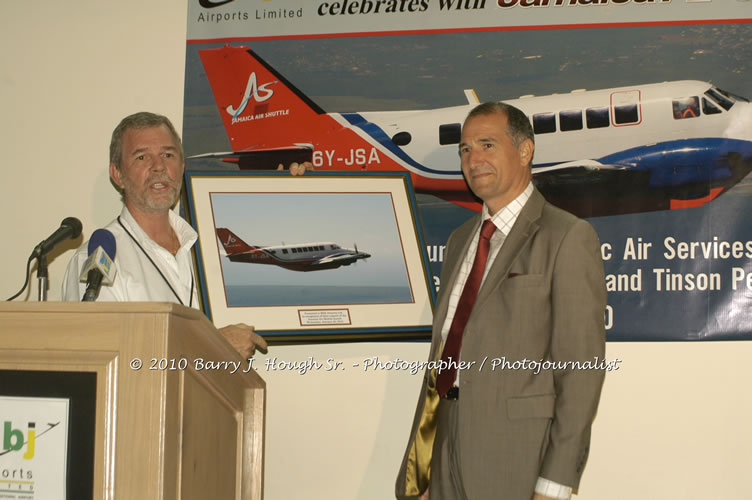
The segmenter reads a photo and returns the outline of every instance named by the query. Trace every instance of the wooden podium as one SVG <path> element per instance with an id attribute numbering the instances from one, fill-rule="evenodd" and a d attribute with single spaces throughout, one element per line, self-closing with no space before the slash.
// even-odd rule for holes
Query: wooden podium
<path id="1" fill-rule="evenodd" d="M 252 370 L 244 374 L 248 364 L 221 336 L 200 311 L 169 303 L 84 303 L 51 302 L 47 303 L 0 303 L 0 371 L 95 372 L 96 378 L 93 459 L 93 499 L 262 499 L 265 398 L 265 382 Z M 241 363 L 237 372 L 231 373 L 233 367 L 206 368 L 209 362 L 233 361 Z"/>

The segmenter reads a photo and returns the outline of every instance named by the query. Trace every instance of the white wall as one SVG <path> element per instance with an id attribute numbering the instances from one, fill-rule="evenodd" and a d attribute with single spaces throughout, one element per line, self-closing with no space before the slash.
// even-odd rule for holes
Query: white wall
<path id="1" fill-rule="evenodd" d="M 0 186 L 3 260 L 0 266 L 0 296 L 5 299 L 21 287 L 25 262 L 33 246 L 54 230 L 65 216 L 77 216 L 83 221 L 85 236 L 113 219 L 121 204 L 107 177 L 109 135 L 120 118 L 134 111 L 149 110 L 166 114 L 181 129 L 186 17 L 186 0 L 74 1 L 42 0 L 23 2 L 0 2 L 0 108 L 3 117 Z M 690 500 L 751 498 L 741 485 L 752 467 L 752 399 L 748 386 L 751 376 L 752 342 L 728 343 L 648 343 L 608 344 L 608 357 L 623 359 L 620 371 L 609 374 L 594 431 L 592 452 L 578 499 L 591 500 L 681 498 Z M 261 372 L 268 382 L 266 465 L 266 499 L 389 499 L 416 401 L 420 378 L 403 372 L 364 373 L 350 367 L 365 358 L 421 360 L 427 356 L 427 344 L 391 343 L 387 344 L 355 344 L 272 348 L 270 355 L 286 361 L 335 358 L 350 368 L 338 373 Z M 50 300 L 58 300 L 60 284 L 72 245 L 50 264 Z M 36 287 L 29 296 L 35 301 Z"/>

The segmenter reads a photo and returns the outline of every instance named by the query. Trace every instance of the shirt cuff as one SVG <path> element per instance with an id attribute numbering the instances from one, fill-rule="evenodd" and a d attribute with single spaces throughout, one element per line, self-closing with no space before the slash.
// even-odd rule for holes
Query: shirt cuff
<path id="1" fill-rule="evenodd" d="M 542 495 L 562 500 L 570 500 L 572 492 L 572 488 L 541 477 L 538 477 L 535 487 L 535 492 Z"/>

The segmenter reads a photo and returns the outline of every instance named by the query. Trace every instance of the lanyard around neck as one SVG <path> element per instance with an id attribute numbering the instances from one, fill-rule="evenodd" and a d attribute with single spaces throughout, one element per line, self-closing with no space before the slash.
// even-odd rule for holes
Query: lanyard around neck
<path id="1" fill-rule="evenodd" d="M 120 216 L 118 216 L 117 221 L 141 251 L 151 263 L 157 271 L 172 292 L 173 294 L 181 305 L 185 305 L 184 303 L 162 271 L 131 232 L 126 227 L 122 222 Z M 195 282 L 192 270 L 191 273 L 191 283 L 189 307 L 192 307 L 193 294 Z"/>

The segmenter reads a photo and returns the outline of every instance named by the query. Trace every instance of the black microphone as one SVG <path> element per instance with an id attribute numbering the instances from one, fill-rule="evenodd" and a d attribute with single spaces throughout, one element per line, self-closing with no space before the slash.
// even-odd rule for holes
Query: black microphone
<path id="1" fill-rule="evenodd" d="M 61 222 L 61 226 L 50 236 L 38 244 L 34 249 L 30 258 L 38 258 L 43 256 L 53 249 L 58 244 L 68 239 L 75 239 L 82 233 L 82 224 L 79 219 L 72 217 L 67 217 Z"/>
<path id="2" fill-rule="evenodd" d="M 102 285 L 112 285 L 116 274 L 116 270 L 113 264 L 116 253 L 116 242 L 114 237 L 111 232 L 105 229 L 97 229 L 92 235 L 88 244 L 88 252 L 89 256 L 85 262 L 79 278 L 81 282 L 86 282 L 87 289 L 81 301 L 96 301 Z"/>

